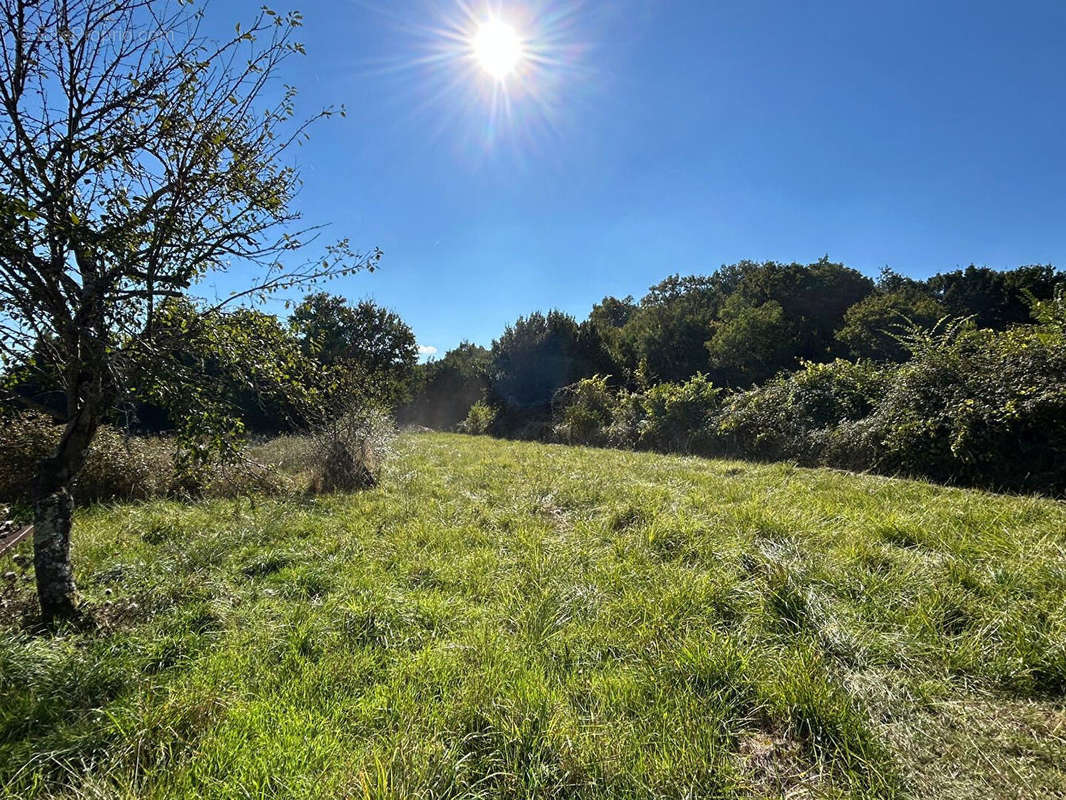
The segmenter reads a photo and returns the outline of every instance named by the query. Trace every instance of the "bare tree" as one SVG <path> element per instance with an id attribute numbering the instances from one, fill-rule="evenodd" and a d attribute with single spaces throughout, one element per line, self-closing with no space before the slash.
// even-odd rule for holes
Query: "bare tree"
<path id="1" fill-rule="evenodd" d="M 358 256 L 344 241 L 324 249 L 325 257 L 296 264 L 285 263 L 316 234 L 290 206 L 300 178 L 283 157 L 315 120 L 338 112 L 328 108 L 302 121 L 295 117 L 293 88 L 276 84 L 278 66 L 303 47 L 292 38 L 301 16 L 263 9 L 249 27 L 220 42 L 208 39 L 201 32 L 202 12 L 185 0 L 0 0 L 0 353 L 8 364 L 36 353 L 60 379 L 66 407 L 57 415 L 64 428 L 55 451 L 39 465 L 35 486 L 34 547 L 37 588 L 44 617 L 51 620 L 76 614 L 75 586 L 69 553 L 73 506 L 68 487 L 80 469 L 103 414 L 123 395 L 125 374 L 166 356 L 175 338 L 156 332 L 155 318 L 166 299 L 183 296 L 206 274 L 230 268 L 250 271 L 243 297 L 375 266 L 381 252 Z"/>

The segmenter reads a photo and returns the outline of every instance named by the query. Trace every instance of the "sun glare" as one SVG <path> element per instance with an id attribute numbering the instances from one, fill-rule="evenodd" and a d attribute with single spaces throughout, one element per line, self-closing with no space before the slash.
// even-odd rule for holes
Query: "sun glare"
<path id="1" fill-rule="evenodd" d="M 580 97 L 569 92 L 576 87 L 587 96 L 592 72 L 585 61 L 586 48 L 577 37 L 584 0 L 465 0 L 432 4 L 441 10 L 429 20 L 415 21 L 395 7 L 408 5 L 381 0 L 359 0 L 380 7 L 410 43 L 397 42 L 394 59 L 381 63 L 380 72 L 399 76 L 409 71 L 418 71 L 409 82 L 411 93 L 405 107 L 433 137 L 451 136 L 459 147 L 470 148 L 478 157 L 504 143 L 523 158 L 538 151 L 577 113 Z"/>
<path id="2" fill-rule="evenodd" d="M 523 45 L 513 27 L 499 20 L 492 19 L 481 24 L 471 43 L 474 55 L 481 67 L 496 80 L 503 80 L 515 70 L 523 56 Z"/>

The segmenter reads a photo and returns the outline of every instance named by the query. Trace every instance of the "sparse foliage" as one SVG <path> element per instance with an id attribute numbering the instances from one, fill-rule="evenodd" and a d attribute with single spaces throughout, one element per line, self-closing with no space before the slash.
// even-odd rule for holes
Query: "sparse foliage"
<path id="1" fill-rule="evenodd" d="M 377 485 L 381 468 L 388 456 L 395 433 L 395 428 L 387 413 L 377 409 L 365 409 L 358 411 L 351 411 L 325 423 L 308 439 L 308 454 L 312 477 L 312 489 L 319 493 L 349 492 L 373 487 Z"/>

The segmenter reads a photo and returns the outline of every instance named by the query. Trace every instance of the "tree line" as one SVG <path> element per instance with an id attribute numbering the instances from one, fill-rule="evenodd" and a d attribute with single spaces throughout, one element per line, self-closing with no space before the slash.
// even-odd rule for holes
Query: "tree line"
<path id="1" fill-rule="evenodd" d="M 849 267 L 824 258 L 812 264 L 742 261 L 708 275 L 670 276 L 650 288 L 642 299 L 604 297 L 582 322 L 560 311 L 534 312 L 516 319 L 487 349 L 465 342 L 439 359 L 416 368 L 411 401 L 400 409 L 401 420 L 444 429 L 459 424 L 479 398 L 494 409 L 494 434 L 541 437 L 552 420 L 552 404 L 560 390 L 594 374 L 606 377 L 610 387 L 629 391 L 704 376 L 715 386 L 730 389 L 748 388 L 808 363 L 826 363 L 838 358 L 886 363 L 906 362 L 910 355 L 899 335 L 909 326 L 931 328 L 944 319 L 966 320 L 977 329 L 1003 331 L 1015 325 L 1033 324 L 1035 304 L 1051 299 L 1066 277 L 1052 266 L 1027 266 L 1005 270 L 974 266 L 940 273 L 920 281 L 885 268 L 876 281 Z"/>
<path id="2" fill-rule="evenodd" d="M 368 299 L 356 302 L 319 290 L 290 306 L 284 317 L 245 307 L 206 314 L 189 299 L 170 300 L 160 307 L 156 327 L 176 343 L 166 359 L 126 375 L 121 401 L 107 413 L 110 421 L 138 433 L 178 432 L 182 441 L 309 430 L 347 408 L 373 406 L 389 411 L 403 424 L 525 438 L 607 442 L 577 417 L 590 413 L 599 431 L 607 425 L 605 400 L 593 400 L 597 386 L 657 406 L 676 399 L 667 386 L 705 399 L 773 387 L 818 365 L 838 362 L 890 366 L 914 359 L 906 336 L 953 321 L 972 329 L 996 332 L 1037 324 L 1037 309 L 1066 284 L 1063 273 L 1047 265 L 1001 270 L 973 266 L 918 280 L 885 269 L 875 281 L 846 266 L 823 259 L 810 265 L 742 261 L 709 275 L 671 276 L 653 286 L 642 299 L 604 297 L 582 322 L 558 310 L 522 315 L 486 348 L 466 341 L 439 358 L 420 364 L 414 331 L 398 314 Z M 63 380 L 43 338 L 28 357 L 5 374 L 7 409 L 36 408 L 58 417 L 64 401 Z M 693 451 L 701 420 L 671 419 L 670 435 L 655 433 L 662 419 L 644 414 L 644 434 L 620 436 L 627 444 Z M 796 458 L 798 451 L 752 447 L 749 441 L 742 454 Z"/>
<path id="3" fill-rule="evenodd" d="M 368 299 L 351 304 L 343 297 L 316 291 L 292 306 L 286 318 L 247 307 L 206 314 L 190 300 L 173 300 L 160 309 L 157 327 L 170 330 L 170 338 L 178 342 L 166 359 L 130 373 L 122 388 L 122 399 L 104 416 L 134 433 L 169 433 L 191 425 L 201 430 L 200 435 L 184 437 L 192 441 L 203 440 L 203 429 L 225 431 L 228 436 L 304 431 L 347 409 L 370 405 L 391 410 L 409 401 L 418 353 L 413 329 L 394 312 Z M 18 362 L 5 376 L 8 412 L 29 407 L 54 416 L 61 414 L 64 400 L 62 378 L 45 341 L 40 341 L 28 357 Z M 173 373 L 196 376 L 194 380 L 175 382 Z M 169 391 L 176 384 L 181 391 Z"/>

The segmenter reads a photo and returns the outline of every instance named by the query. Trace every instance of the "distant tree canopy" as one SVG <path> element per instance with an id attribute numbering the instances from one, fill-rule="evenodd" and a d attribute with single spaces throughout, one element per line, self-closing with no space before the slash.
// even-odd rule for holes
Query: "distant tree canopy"
<path id="1" fill-rule="evenodd" d="M 548 408 L 554 394 L 559 388 L 580 378 L 586 373 L 585 354 L 579 338 L 579 327 L 574 318 L 554 309 L 547 314 L 535 312 L 506 327 L 502 335 L 492 343 L 490 374 L 492 391 L 499 401 L 508 406 L 523 409 Z"/>
<path id="2" fill-rule="evenodd" d="M 783 307 L 779 301 L 771 299 L 756 305 L 749 303 L 740 294 L 734 294 L 725 304 L 718 319 L 710 323 L 711 338 L 706 342 L 712 371 L 717 376 L 727 376 L 731 383 L 751 383 L 766 379 L 797 358 L 800 350 L 804 349 L 804 341 L 798 324 L 787 317 Z"/>
<path id="3" fill-rule="evenodd" d="M 625 327 L 638 311 L 639 307 L 630 295 L 621 300 L 608 296 L 594 306 L 586 323 L 588 336 L 597 339 L 606 367 L 605 372 L 621 378 L 632 378 L 628 373 L 630 365 L 635 363 L 633 344 L 624 334 Z"/>
<path id="4" fill-rule="evenodd" d="M 727 266 L 708 276 L 671 276 L 653 287 L 639 303 L 607 297 L 593 309 L 589 322 L 597 329 L 614 364 L 616 373 L 647 383 L 684 380 L 699 372 L 710 374 L 719 383 L 751 382 L 795 365 L 799 358 L 816 359 L 833 355 L 842 349 L 833 337 L 848 308 L 874 291 L 874 282 L 848 267 L 823 259 L 811 265 L 745 262 Z M 755 349 L 748 352 L 749 337 Z"/>
<path id="5" fill-rule="evenodd" d="M 1062 283 L 1063 275 L 1050 265 L 1022 267 L 1003 271 L 971 265 L 965 269 L 934 275 L 923 283 L 928 294 L 942 304 L 950 315 L 973 316 L 977 327 L 1001 330 L 1012 324 L 1030 323 L 1032 300 L 1046 300 L 1052 296 L 1056 285 Z"/>
<path id="6" fill-rule="evenodd" d="M 176 431 L 190 424 L 204 433 L 213 425 L 216 435 L 239 436 L 245 431 L 272 432 L 307 429 L 341 406 L 364 401 L 393 406 L 403 402 L 411 392 L 418 351 L 412 330 L 398 315 L 367 300 L 350 307 L 342 297 L 319 292 L 305 297 L 287 321 L 253 308 L 216 309 L 208 313 L 190 300 L 175 297 L 161 304 L 155 315 L 156 336 L 173 342 L 165 360 L 137 365 L 126 374 L 125 401 L 104 415 L 109 420 L 144 432 Z M 49 347 L 41 346 L 27 359 L 4 376 L 9 400 L 59 414 L 63 403 L 61 376 L 48 362 Z M 195 382 L 178 380 L 184 375 L 197 375 Z"/>
<path id="7" fill-rule="evenodd" d="M 415 369 L 413 379 L 413 400 L 400 410 L 399 417 L 402 422 L 424 425 L 435 428 L 451 428 L 464 419 L 472 406 L 484 397 L 489 387 L 489 370 L 491 362 L 491 352 L 487 349 L 465 341 L 456 348 L 447 352 L 443 358 L 419 365 Z"/>
<path id="8" fill-rule="evenodd" d="M 911 323 L 929 327 L 948 314 L 947 308 L 929 294 L 913 287 L 904 287 L 888 291 L 880 291 L 865 298 L 848 309 L 844 317 L 843 326 L 836 333 L 837 340 L 846 347 L 849 356 L 880 361 L 905 361 L 909 353 L 895 337 L 896 332 Z"/>
<path id="9" fill-rule="evenodd" d="M 397 314 L 368 300 L 364 300 L 352 306 L 342 297 L 319 292 L 307 296 L 295 309 L 290 318 L 290 328 L 298 339 L 304 355 L 316 360 L 322 367 L 345 384 L 345 391 L 363 393 L 371 399 L 393 406 L 406 399 L 418 354 L 417 344 L 413 331 Z"/>
<path id="10" fill-rule="evenodd" d="M 698 276 L 679 277 L 675 275 L 652 287 L 622 329 L 621 337 L 626 342 L 625 351 L 633 360 L 629 365 L 634 375 L 650 383 L 681 380 L 708 368 L 708 354 L 705 346 L 710 328 L 727 293 L 724 283 L 729 279 L 720 272 L 708 277 Z"/>

